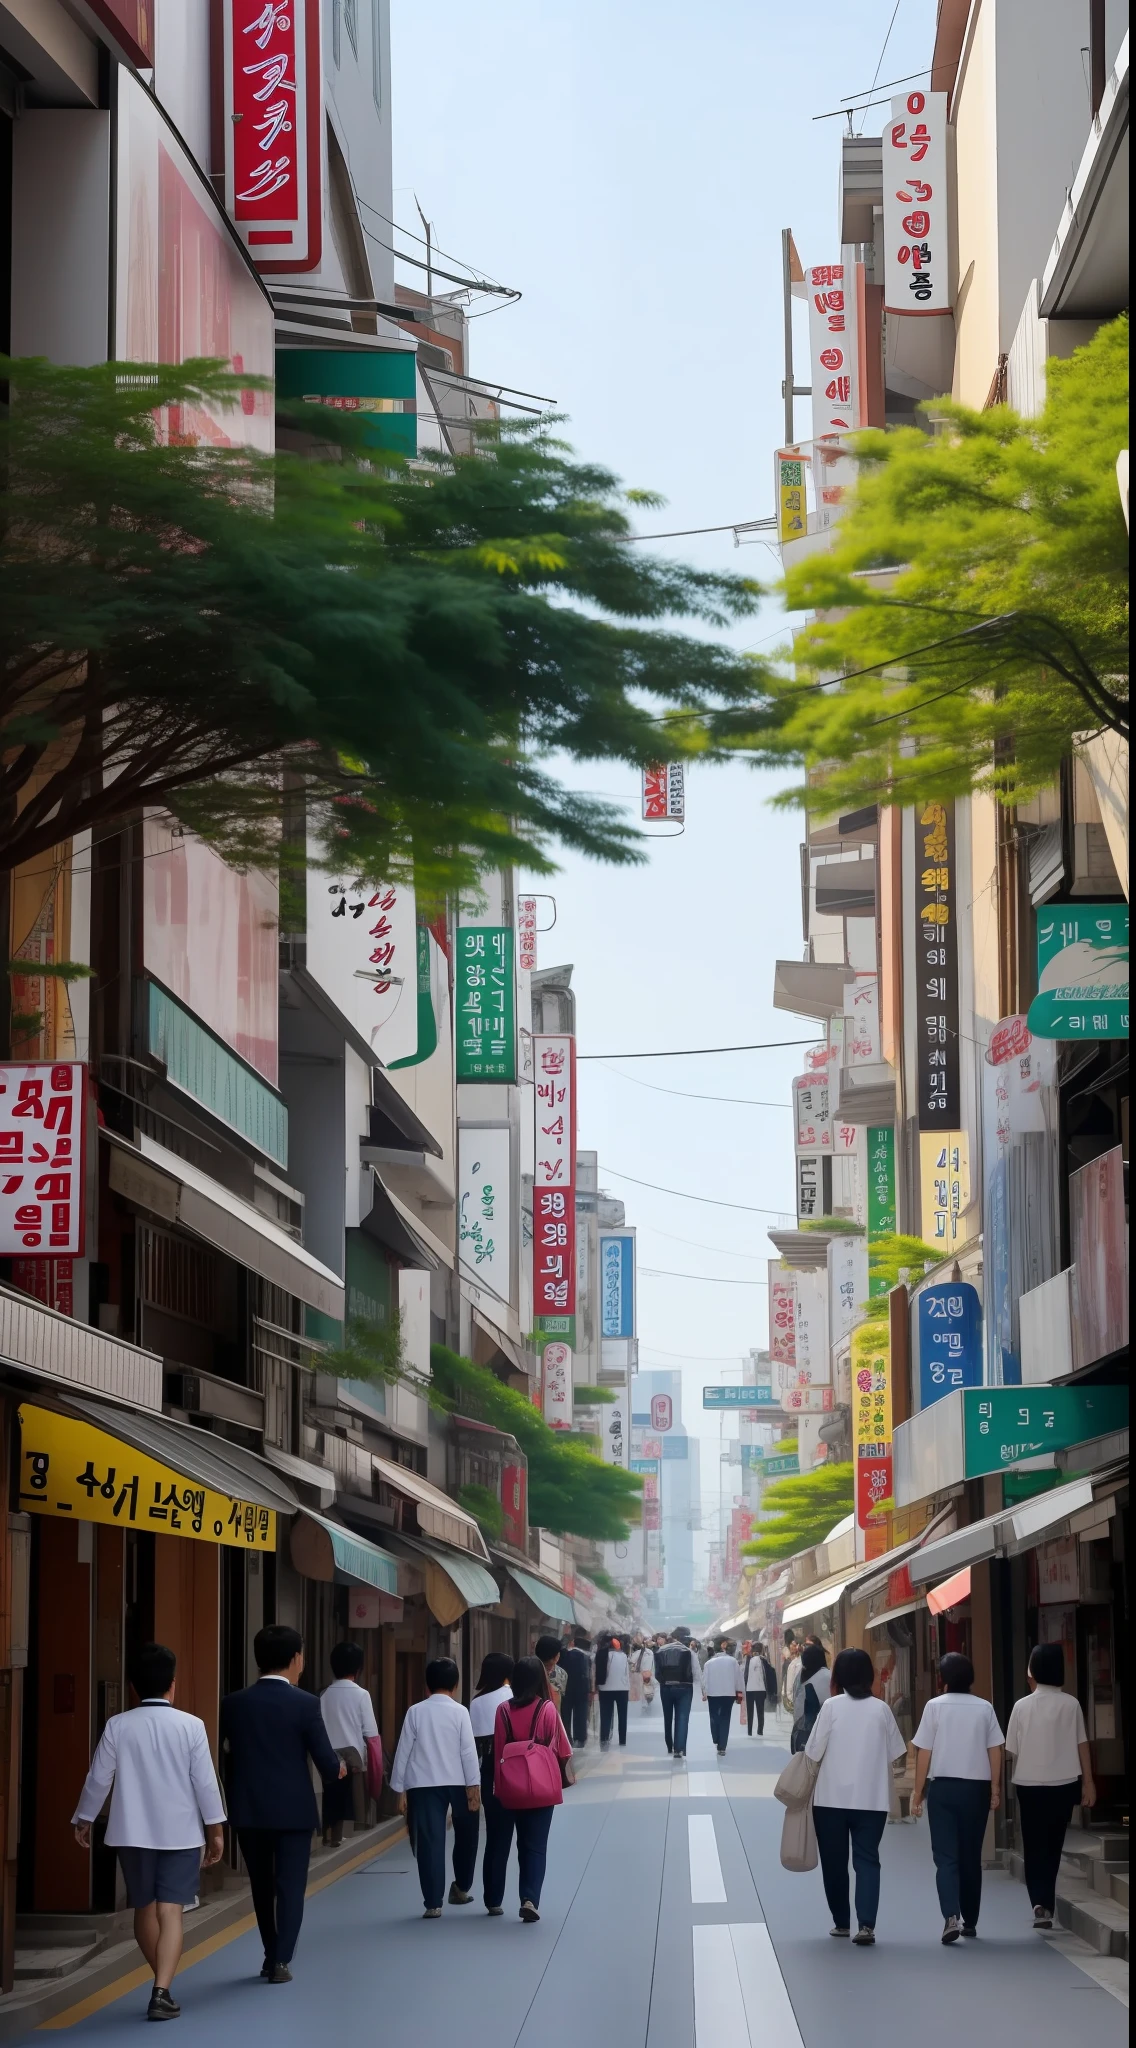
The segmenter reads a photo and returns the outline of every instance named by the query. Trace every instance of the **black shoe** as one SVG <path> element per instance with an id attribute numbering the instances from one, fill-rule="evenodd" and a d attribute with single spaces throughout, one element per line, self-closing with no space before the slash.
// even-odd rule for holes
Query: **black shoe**
<path id="1" fill-rule="evenodd" d="M 282 1963 L 278 1963 L 273 1966 L 267 1981 L 272 1984 L 283 1984 L 292 1982 L 292 1974 L 288 1966 Z"/>
<path id="2" fill-rule="evenodd" d="M 262 1964 L 259 1975 L 262 1980 L 267 1981 L 270 1979 L 273 1967 L 266 1955 Z"/>
<path id="3" fill-rule="evenodd" d="M 852 1938 L 853 1944 L 863 1946 L 874 1945 L 875 1940 L 874 1929 L 867 1926 L 861 1926 Z"/>
<path id="4" fill-rule="evenodd" d="M 977 1938 L 977 1926 L 963 1923 L 961 1930 L 963 1936 L 967 1938 Z"/>
<path id="5" fill-rule="evenodd" d="M 163 2021 L 175 2019 L 181 2015 L 181 2007 L 172 1997 L 169 1990 L 155 1986 L 149 2001 L 146 2017 L 148 2021 Z"/>

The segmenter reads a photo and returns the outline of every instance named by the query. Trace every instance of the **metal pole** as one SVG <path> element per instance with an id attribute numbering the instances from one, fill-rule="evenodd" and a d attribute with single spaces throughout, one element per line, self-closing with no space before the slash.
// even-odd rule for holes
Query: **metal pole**
<path id="1" fill-rule="evenodd" d="M 791 279 L 791 229 L 782 229 L 782 261 L 784 348 L 784 380 L 783 385 L 785 433 L 785 445 L 794 445 L 794 410 L 793 399 L 794 389 Z"/>

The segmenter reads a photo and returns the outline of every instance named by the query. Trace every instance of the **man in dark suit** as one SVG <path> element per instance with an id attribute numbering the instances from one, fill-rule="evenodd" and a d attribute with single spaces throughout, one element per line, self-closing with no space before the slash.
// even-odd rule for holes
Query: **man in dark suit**
<path id="1" fill-rule="evenodd" d="M 563 1698 L 563 1716 L 574 1748 L 583 1748 L 587 1741 L 589 1709 L 592 1686 L 592 1667 L 589 1638 L 583 1630 L 577 1629 L 573 1644 L 561 1650 L 561 1662 L 567 1671 L 567 1683 Z"/>
<path id="2" fill-rule="evenodd" d="M 228 1751 L 229 1813 L 249 1875 L 255 1912 L 265 1951 L 261 1977 L 274 1984 L 291 1982 L 290 1964 L 301 1927 L 312 1835 L 320 1821 L 308 1764 L 309 1756 L 326 1784 L 344 1776 L 346 1768 L 328 1740 L 318 1698 L 298 1688 L 304 1662 L 303 1639 L 296 1629 L 275 1624 L 260 1630 L 254 1640 L 254 1655 L 260 1675 L 258 1682 L 222 1700 L 219 1729 L 222 1749 Z"/>

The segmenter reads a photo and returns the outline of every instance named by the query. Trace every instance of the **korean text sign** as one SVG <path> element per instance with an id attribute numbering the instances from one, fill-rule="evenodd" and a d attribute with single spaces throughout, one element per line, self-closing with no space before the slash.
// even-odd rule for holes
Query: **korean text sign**
<path id="1" fill-rule="evenodd" d="M 276 1550 L 276 1515 L 271 1509 L 215 1492 L 82 1420 L 27 1404 L 20 1407 L 21 1441 L 19 1508 L 62 1518 L 141 1529 L 245 1549 Z"/>
<path id="2" fill-rule="evenodd" d="M 533 1313 L 538 1317 L 574 1314 L 576 1275 L 575 1218 L 575 1039 L 569 1035 L 536 1034 L 533 1041 L 534 1071 L 535 1157 L 533 1200 Z"/>
<path id="3" fill-rule="evenodd" d="M 1129 908 L 1126 902 L 1047 904 L 1038 909 L 1038 993 L 1028 1009 L 1028 1030 L 1043 1039 L 1127 1039 L 1129 1031 Z"/>
<path id="4" fill-rule="evenodd" d="M 516 1053 L 513 930 L 507 927 L 460 926 L 455 936 L 455 984 L 456 1077 L 458 1082 L 514 1082 L 516 1078 Z"/>
<path id="5" fill-rule="evenodd" d="M 795 1149 L 798 1156 L 832 1149 L 832 1128 L 830 1115 L 829 1084 L 827 1075 L 810 1073 L 793 1078 L 793 1094 L 796 1132 Z"/>
<path id="6" fill-rule="evenodd" d="M 682 763 L 669 763 L 645 768 L 642 772 L 642 817 L 644 821 L 669 821 L 683 822 L 685 809 L 684 770 Z"/>
<path id="7" fill-rule="evenodd" d="M 892 1464 L 892 1414 L 889 1329 L 886 1321 L 876 1320 L 860 1325 L 853 1337 L 852 1380 L 852 1412 L 855 1455 L 855 1509 L 858 1527 L 865 1530 L 873 1514 L 891 1504 L 893 1489 Z"/>
<path id="8" fill-rule="evenodd" d="M 501 1300 L 510 1300 L 512 1264 L 510 1133 L 508 1129 L 462 1125 L 458 1129 L 458 1245 L 461 1268 Z"/>
<path id="9" fill-rule="evenodd" d="M 893 99 L 883 138 L 883 207 L 885 307 L 888 312 L 910 315 L 948 314 L 952 305 L 948 261 L 947 170 L 947 93 L 914 91 Z"/>
<path id="10" fill-rule="evenodd" d="M 635 1237 L 632 1231 L 625 1230 L 617 1232 L 600 1232 L 598 1241 L 601 1306 L 601 1337 L 613 1339 L 632 1338 L 635 1334 Z"/>
<path id="11" fill-rule="evenodd" d="M 0 1065 L 0 1254 L 24 1258 L 83 1257 L 86 1099 L 86 1067 L 74 1061 Z"/>
<path id="12" fill-rule="evenodd" d="M 840 263 L 809 266 L 806 272 L 809 313 L 812 386 L 813 439 L 849 432 L 859 424 L 855 297 L 853 267 Z"/>
<path id="13" fill-rule="evenodd" d="M 321 259 L 323 122 L 319 0 L 222 0 L 226 208 L 255 263 L 269 271 L 300 271 L 318 268 Z"/>
<path id="14" fill-rule="evenodd" d="M 1021 1387 L 984 1389 L 963 1393 L 965 1477 L 971 1478 L 1006 1469 L 1017 1462 L 1128 1428 L 1129 1398 L 1128 1387 L 1090 1385 L 1034 1388 Z"/>
<path id="15" fill-rule="evenodd" d="M 537 964 L 537 900 L 535 896 L 519 896 L 516 902 L 516 922 L 518 957 L 518 964 L 522 972 L 533 972 Z"/>
<path id="16" fill-rule="evenodd" d="M 545 1422 L 553 1429 L 571 1429 L 573 1419 L 572 1350 L 567 1344 L 556 1341 L 544 1345 L 542 1364 L 542 1408 Z"/>
<path id="17" fill-rule="evenodd" d="M 916 968 L 918 1123 L 919 1131 L 956 1130 L 960 1122 L 959 1067 L 959 1022 L 954 811 L 952 803 L 931 802 L 915 810 L 916 882 L 914 901 Z"/>
<path id="18" fill-rule="evenodd" d="M 983 1385 L 982 1310 L 977 1290 L 967 1282 L 951 1282 L 924 1288 L 917 1297 L 920 1401 L 923 1409 L 959 1388 Z"/>

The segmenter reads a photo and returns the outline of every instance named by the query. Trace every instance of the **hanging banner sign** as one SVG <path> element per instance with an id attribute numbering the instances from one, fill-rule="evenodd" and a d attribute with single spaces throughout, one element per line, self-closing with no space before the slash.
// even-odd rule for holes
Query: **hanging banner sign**
<path id="1" fill-rule="evenodd" d="M 811 266 L 805 271 L 809 306 L 813 439 L 848 432 L 859 425 L 855 305 L 851 267 L 840 263 Z"/>
<path id="2" fill-rule="evenodd" d="M 922 1233 L 926 1241 L 949 1249 L 966 1242 L 968 1233 L 962 1220 L 971 1203 L 971 1197 L 968 1135 L 961 1130 L 935 1136 L 929 1133 L 920 1133 Z"/>
<path id="3" fill-rule="evenodd" d="M 517 961 L 521 971 L 530 973 L 535 970 L 537 963 L 537 899 L 533 896 L 517 897 L 516 906 Z"/>
<path id="4" fill-rule="evenodd" d="M 651 1400 L 651 1425 L 653 1430 L 660 1433 L 668 1433 L 673 1427 L 673 1398 L 667 1394 L 655 1394 Z"/>
<path id="5" fill-rule="evenodd" d="M 598 1242 L 601 1307 L 601 1337 L 607 1339 L 627 1339 L 635 1336 L 635 1234 L 633 1230 L 600 1231 Z"/>
<path id="6" fill-rule="evenodd" d="M 24 1259 L 82 1257 L 84 1253 L 85 1201 L 86 1067 L 76 1062 L 0 1064 L 0 1254 Z"/>
<path id="7" fill-rule="evenodd" d="M 784 1384 L 786 1371 L 796 1365 L 796 1277 L 777 1260 L 768 1262 L 769 1355 L 774 1374 Z"/>
<path id="8" fill-rule="evenodd" d="M 874 973 L 860 973 L 844 987 L 844 1062 L 853 1067 L 880 1063 L 883 1057 L 880 1026 L 878 976 Z"/>
<path id="9" fill-rule="evenodd" d="M 461 926 L 455 938 L 455 995 L 456 1078 L 458 1082 L 516 1082 L 515 996 L 513 966 L 514 935 L 511 928 Z"/>
<path id="10" fill-rule="evenodd" d="M 644 821 L 666 821 L 685 822 L 684 768 L 680 762 L 644 768 L 642 772 L 642 817 Z"/>
<path id="11" fill-rule="evenodd" d="M 568 1430 L 573 1425 L 572 1350 L 567 1344 L 556 1341 L 544 1345 L 542 1368 L 542 1400 L 543 1418 L 550 1428 Z"/>
<path id="12" fill-rule="evenodd" d="M 830 1298 L 830 1320 L 831 1342 L 835 1345 L 847 1339 L 862 1317 L 869 1296 L 868 1247 L 866 1238 L 858 1235 L 841 1235 L 830 1240 L 828 1247 L 828 1275 Z"/>
<path id="13" fill-rule="evenodd" d="M 883 210 L 885 310 L 905 315 L 946 315 L 952 307 L 948 266 L 947 161 L 948 93 L 915 91 L 892 99 L 890 121 L 885 124 L 883 139 Z"/>
<path id="14" fill-rule="evenodd" d="M 1129 906 L 1125 903 L 1112 902 L 1100 904 L 1049 904 L 1038 909 L 1038 994 L 1029 1007 L 1028 1030 L 1043 1039 L 1126 1039 L 1129 1034 Z"/>
<path id="15" fill-rule="evenodd" d="M 887 1323 L 881 1320 L 862 1324 L 853 1337 L 853 1376 L 852 1393 L 855 1460 L 855 1509 L 858 1527 L 866 1529 L 871 1516 L 891 1503 L 893 1489 L 892 1468 L 892 1408 L 890 1374 L 890 1341 Z"/>
<path id="16" fill-rule="evenodd" d="M 795 1148 L 797 1155 L 828 1151 L 832 1149 L 832 1134 L 828 1077 L 810 1073 L 795 1077 L 792 1084 L 795 1119 Z"/>
<path id="17" fill-rule="evenodd" d="M 256 266 L 275 273 L 318 269 L 322 252 L 323 95 L 319 0 L 221 0 L 226 209 Z"/>
<path id="18" fill-rule="evenodd" d="M 511 1298 L 511 1211 L 510 1130 L 461 1125 L 458 1130 L 458 1245 L 460 1266 L 467 1275 L 506 1304 Z"/>
<path id="19" fill-rule="evenodd" d="M 982 1307 L 976 1288 L 968 1283 L 952 1282 L 925 1288 L 918 1294 L 918 1335 L 921 1408 L 925 1408 L 959 1388 L 983 1385 Z"/>
<path id="20" fill-rule="evenodd" d="M 953 1130 L 961 1123 L 959 1081 L 959 1009 L 953 803 L 930 802 L 917 813 L 915 918 L 918 1109 L 919 1131 Z"/>
<path id="21" fill-rule="evenodd" d="M 831 1166 L 830 1157 L 819 1150 L 798 1155 L 796 1162 L 797 1192 L 797 1214 L 799 1222 L 820 1217 L 828 1213 Z"/>
<path id="22" fill-rule="evenodd" d="M 603 1408 L 602 1413 L 601 1438 L 603 1463 L 629 1469 L 629 1403 L 627 1393 L 620 1392 L 613 1403 Z"/>
<path id="23" fill-rule="evenodd" d="M 779 541 L 783 543 L 805 537 L 807 530 L 807 511 L 805 469 L 807 459 L 797 451 L 779 451 L 775 457 L 776 473 L 776 488 L 775 499 Z"/>
<path id="24" fill-rule="evenodd" d="M 831 1382 L 831 1358 L 828 1333 L 828 1266 L 817 1271 L 800 1271 L 795 1274 L 796 1299 L 795 1348 L 796 1352 L 795 1379 L 783 1378 L 784 1387 L 824 1385 Z"/>
<path id="25" fill-rule="evenodd" d="M 786 1388 L 780 1398 L 780 1406 L 784 1411 L 831 1412 L 834 1407 L 834 1388 L 829 1386 L 801 1386 Z"/>
<path id="26" fill-rule="evenodd" d="M 231 1547 L 276 1550 L 276 1515 L 272 1509 L 214 1492 L 83 1420 L 32 1405 L 22 1405 L 19 1411 L 21 1438 L 19 1509 L 58 1517 L 181 1536 Z"/>
<path id="27" fill-rule="evenodd" d="M 575 1038 L 569 1035 L 538 1035 L 533 1038 L 534 1065 L 535 1155 L 533 1203 L 533 1301 L 535 1317 L 575 1314 L 576 1305 L 575 1161 L 576 1147 L 575 1080 Z"/>

